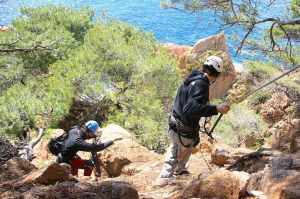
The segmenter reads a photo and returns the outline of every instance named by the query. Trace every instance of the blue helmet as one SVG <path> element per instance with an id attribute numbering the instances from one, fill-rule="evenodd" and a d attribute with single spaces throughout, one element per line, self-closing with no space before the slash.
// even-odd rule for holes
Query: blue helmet
<path id="1" fill-rule="evenodd" d="M 85 125 L 85 127 L 91 131 L 91 132 L 96 133 L 97 132 L 99 128 L 99 124 L 95 121 L 93 120 L 88 121 Z"/>

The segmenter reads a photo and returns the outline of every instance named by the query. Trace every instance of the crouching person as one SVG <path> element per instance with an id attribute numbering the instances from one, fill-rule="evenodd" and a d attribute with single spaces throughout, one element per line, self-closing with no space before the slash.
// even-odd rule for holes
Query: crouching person
<path id="1" fill-rule="evenodd" d="M 66 163 L 71 165 L 72 170 L 71 174 L 78 177 L 78 169 L 84 169 L 84 176 L 90 176 L 93 170 L 94 164 L 92 160 L 85 160 L 80 158 L 76 153 L 79 151 L 93 152 L 97 152 L 103 150 L 112 145 L 115 141 L 124 139 L 122 138 L 115 138 L 114 140 L 99 144 L 90 144 L 84 140 L 102 136 L 101 135 L 101 131 L 99 125 L 96 121 L 91 120 L 87 122 L 83 128 L 78 126 L 72 127 L 68 133 L 68 137 L 63 141 L 61 148 L 61 153 L 57 157 L 57 163 Z"/>

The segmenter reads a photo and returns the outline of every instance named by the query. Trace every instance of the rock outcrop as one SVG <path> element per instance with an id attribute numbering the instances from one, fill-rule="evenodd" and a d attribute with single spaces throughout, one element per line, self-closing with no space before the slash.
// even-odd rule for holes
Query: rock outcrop
<path id="1" fill-rule="evenodd" d="M 47 165 L 42 168 L 31 173 L 27 176 L 25 178 L 23 181 L 26 182 L 33 182 L 47 184 L 55 183 L 58 181 L 68 181 L 72 179 L 73 179 L 70 175 L 70 173 L 71 169 L 69 165 L 61 165 L 55 162 L 53 162 L 48 165 Z"/>
<path id="2" fill-rule="evenodd" d="M 287 118 L 283 120 L 282 120 L 274 125 L 272 129 L 270 131 L 272 135 L 272 140 L 271 144 L 273 148 L 278 149 L 282 151 L 292 152 L 293 153 L 299 151 L 300 147 L 300 119 L 291 119 Z"/>
<path id="3" fill-rule="evenodd" d="M 187 53 L 191 51 L 193 47 L 184 45 L 179 46 L 172 44 L 167 44 L 164 46 L 167 50 L 168 54 L 169 54 L 181 63 L 184 61 L 186 54 Z"/>
<path id="4" fill-rule="evenodd" d="M 173 196 L 175 198 L 214 198 L 214 197 L 219 198 L 237 199 L 245 196 L 250 175 L 244 172 L 231 172 L 224 170 L 218 170 L 212 172 L 204 173 L 200 174 L 197 179 L 192 182 L 185 188 L 184 188 L 182 192 Z"/>
<path id="5" fill-rule="evenodd" d="M 95 186 L 95 191 L 100 192 L 103 199 L 104 198 L 111 198 L 130 199 L 135 199 L 139 198 L 138 195 L 137 191 L 132 184 L 128 183 L 129 182 L 111 181 L 106 181 L 101 183 L 100 184 L 100 185 L 96 187 Z"/>
<path id="6" fill-rule="evenodd" d="M 16 198 L 33 199 L 31 198 L 40 199 L 59 199 L 63 198 L 74 199 L 87 199 L 85 198 L 94 199 L 111 199 L 115 198 L 124 199 L 139 199 L 137 191 L 131 183 L 119 181 L 105 181 L 98 184 L 94 184 L 82 182 L 68 182 L 56 183 L 55 185 L 47 186 L 38 184 L 32 185 L 34 184 L 17 184 L 10 187 L 0 188 L 0 198 L 6 199 L 11 198 Z"/>
<path id="7" fill-rule="evenodd" d="M 219 98 L 225 96 L 227 91 L 233 84 L 235 82 L 236 72 L 228 50 L 226 44 L 226 40 L 224 35 L 225 34 L 221 33 L 216 35 L 199 40 L 193 47 L 184 46 L 168 45 L 166 46 L 167 50 L 171 56 L 178 60 L 179 64 L 179 68 L 183 77 L 193 69 L 201 69 L 202 65 L 206 58 L 210 55 L 217 55 L 221 57 L 225 65 L 224 67 L 224 71 L 221 76 L 217 79 L 215 83 L 210 86 L 210 100 L 215 98 Z M 184 54 L 179 54 L 182 52 Z"/>
<path id="8" fill-rule="evenodd" d="M 11 26 L 0 26 L 0 31 L 8 31 L 12 29 L 14 28 Z"/>
<path id="9" fill-rule="evenodd" d="M 211 159 L 213 164 L 220 166 L 224 166 L 224 164 L 229 163 L 230 155 L 229 151 L 228 150 L 219 148 L 215 148 L 213 152 L 211 154 Z"/>
<path id="10" fill-rule="evenodd" d="M 102 159 L 101 160 L 102 165 L 107 173 L 108 177 L 116 177 L 121 175 L 123 167 L 131 163 L 127 158 L 119 155 L 115 153 L 111 153 L 105 153 L 105 155 L 99 154 L 98 158 Z"/>
<path id="11" fill-rule="evenodd" d="M 261 106 L 261 110 L 260 113 L 263 119 L 267 121 L 274 122 L 279 121 L 285 114 L 285 109 L 292 103 L 292 99 L 288 96 L 286 92 L 282 91 L 278 91 L 280 92 L 275 92 L 272 96 L 272 98 L 266 102 L 266 103 Z"/>
<path id="12" fill-rule="evenodd" d="M 120 175 L 122 171 L 123 167 L 131 163 L 140 162 L 146 162 L 155 160 L 156 158 L 160 158 L 161 156 L 153 152 L 151 152 L 146 148 L 140 145 L 136 138 L 129 133 L 121 127 L 116 125 L 110 125 L 103 129 L 102 140 L 104 142 L 109 140 L 113 140 L 116 137 L 120 136 L 124 138 L 123 140 L 117 142 L 106 150 L 102 152 L 100 156 L 99 156 L 104 168 L 109 176 L 114 176 L 115 177 Z"/>
<path id="13" fill-rule="evenodd" d="M 291 156 L 283 155 L 279 155 L 281 156 L 276 156 L 271 159 L 267 167 L 263 170 L 252 174 L 250 178 L 248 190 L 258 190 L 263 191 L 265 195 L 269 198 L 276 199 L 293 199 L 300 198 L 300 159 L 294 158 Z"/>
<path id="14" fill-rule="evenodd" d="M 88 179 L 75 178 L 70 175 L 71 169 L 69 165 L 65 164 L 60 164 L 53 162 L 47 165 L 42 168 L 38 169 L 27 160 L 20 158 L 13 158 L 0 167 L 1 174 L 0 177 L 0 198 L 6 199 L 11 198 L 20 198 L 29 199 L 33 198 L 40 199 L 44 199 L 77 198 L 95 198 L 105 199 L 110 198 L 133 199 L 139 198 L 136 188 L 129 182 L 117 180 L 108 180 L 100 182 L 86 182 Z"/>
<path id="15" fill-rule="evenodd" d="M 11 181 L 15 181 L 19 178 L 27 174 L 36 169 L 36 167 L 27 160 L 22 158 L 17 157 L 9 160 L 4 164 L 0 166 L 0 182 Z"/>

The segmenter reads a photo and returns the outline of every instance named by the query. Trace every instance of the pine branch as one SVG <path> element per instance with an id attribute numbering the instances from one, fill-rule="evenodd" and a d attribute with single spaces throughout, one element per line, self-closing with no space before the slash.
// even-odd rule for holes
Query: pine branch
<path id="1" fill-rule="evenodd" d="M 40 51 L 53 50 L 52 46 L 55 44 L 51 44 L 53 45 L 45 46 L 37 45 L 27 48 L 21 48 L 5 49 L 0 49 L 0 54 L 1 52 L 3 53 L 7 53 L 22 52 L 29 52 Z"/>

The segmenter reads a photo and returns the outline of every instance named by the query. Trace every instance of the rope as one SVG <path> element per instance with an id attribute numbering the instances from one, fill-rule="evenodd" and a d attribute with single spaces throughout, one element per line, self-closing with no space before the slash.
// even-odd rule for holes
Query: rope
<path id="1" fill-rule="evenodd" d="M 200 153 L 202 157 L 204 160 L 204 161 L 209 169 L 211 172 L 212 170 L 205 158 L 200 148 Z"/>
<path id="2" fill-rule="evenodd" d="M 248 98 L 250 96 L 261 89 L 269 85 L 277 80 L 290 73 L 298 69 L 299 67 L 300 69 L 300 65 L 297 65 L 296 67 L 287 71 L 281 75 L 264 84 L 258 88 L 252 91 L 245 96 L 244 99 Z M 213 131 L 221 119 L 223 115 L 224 114 L 220 114 L 213 126 L 209 133 L 206 133 L 209 137 L 213 139 L 212 135 Z"/>

